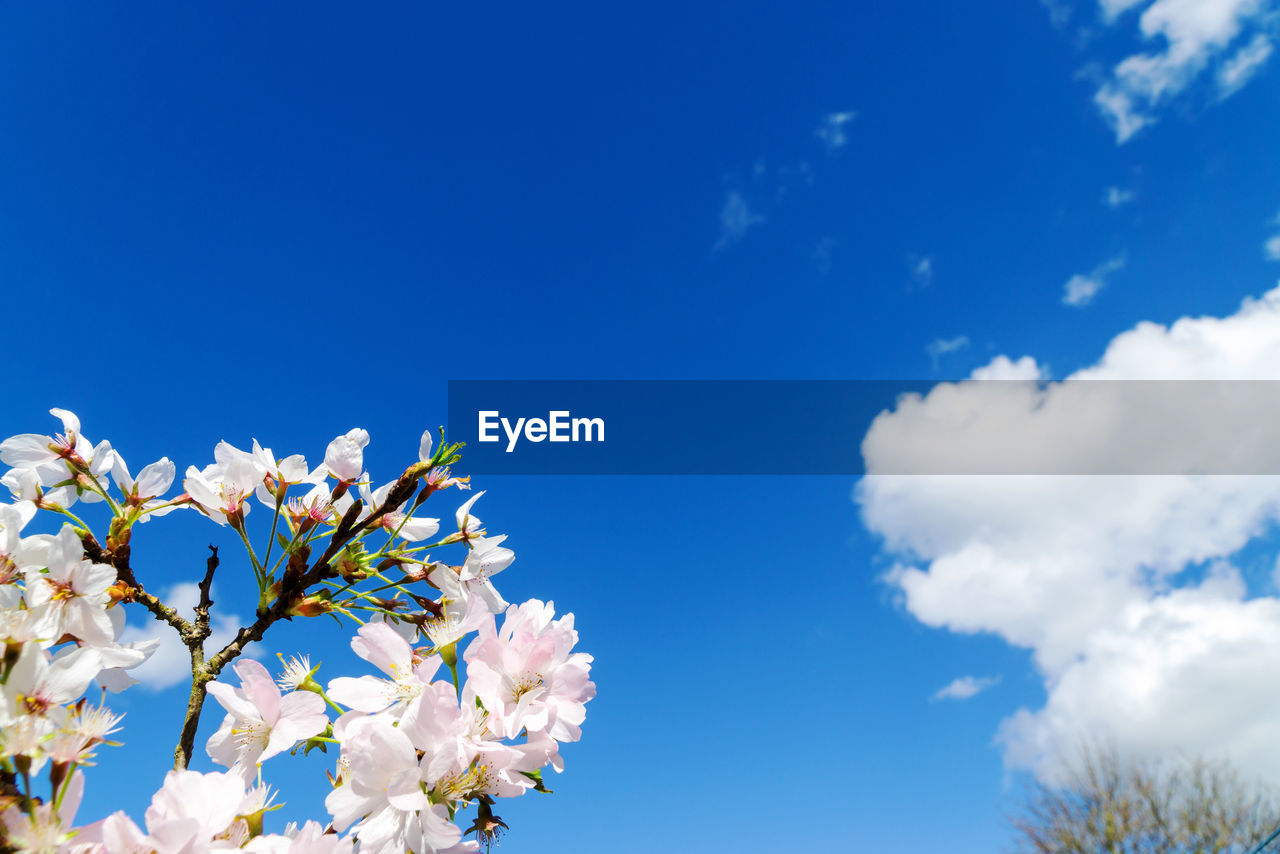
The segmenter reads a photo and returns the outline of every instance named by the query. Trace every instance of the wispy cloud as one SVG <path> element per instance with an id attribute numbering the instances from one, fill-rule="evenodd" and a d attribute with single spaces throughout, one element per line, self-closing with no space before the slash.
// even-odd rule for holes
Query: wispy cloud
<path id="1" fill-rule="evenodd" d="M 1158 120 L 1160 111 L 1210 69 L 1216 67 L 1215 81 L 1219 99 L 1230 96 L 1252 78 L 1272 54 L 1271 36 L 1266 31 L 1274 3 L 1249 0 L 1099 0 L 1104 24 L 1118 26 L 1131 19 L 1124 13 L 1145 6 L 1137 20 L 1139 35 L 1144 42 L 1162 41 L 1162 49 L 1133 53 L 1117 63 L 1101 82 L 1093 99 L 1121 145 Z M 1241 46 L 1235 46 L 1242 37 L 1249 39 Z"/>
<path id="2" fill-rule="evenodd" d="M 1113 209 L 1120 207 L 1131 202 L 1135 199 L 1135 194 L 1133 190 L 1112 186 L 1107 188 L 1104 198 L 1104 204 Z"/>
<path id="3" fill-rule="evenodd" d="M 1264 254 L 1267 259 L 1273 261 L 1280 261 L 1280 233 L 1269 238 L 1264 244 Z"/>
<path id="4" fill-rule="evenodd" d="M 720 236 L 714 247 L 715 250 L 720 250 L 739 242 L 751 228 L 766 222 L 765 217 L 752 211 L 745 198 L 738 191 L 730 191 L 721 210 L 720 217 Z"/>
<path id="5" fill-rule="evenodd" d="M 986 677 L 963 676 L 954 680 L 938 690 L 931 699 L 935 702 L 943 700 L 967 700 L 1000 682 L 1000 676 Z"/>
<path id="6" fill-rule="evenodd" d="M 911 286 L 917 288 L 925 288 L 932 284 L 935 271 L 932 256 L 920 256 L 913 253 L 907 256 L 908 270 Z"/>
<path id="7" fill-rule="evenodd" d="M 938 338 L 928 344 L 925 349 L 931 360 L 933 366 L 936 371 L 942 356 L 960 351 L 968 348 L 970 343 L 969 338 L 963 334 L 950 339 Z"/>
<path id="8" fill-rule="evenodd" d="M 1225 99 L 1235 93 L 1254 77 L 1270 57 L 1273 52 L 1273 45 L 1266 35 L 1259 33 L 1248 43 L 1242 47 L 1229 59 L 1224 62 L 1219 69 L 1216 76 L 1220 99 Z"/>
<path id="9" fill-rule="evenodd" d="M 1041 4 L 1049 14 L 1050 21 L 1055 28 L 1060 29 L 1065 28 L 1071 19 L 1072 9 L 1065 0 L 1040 0 Z"/>
<path id="10" fill-rule="evenodd" d="M 847 145 L 848 139 L 845 127 L 857 117 L 857 111 L 840 111 L 825 115 L 815 133 L 823 142 L 829 152 L 833 153 Z"/>
<path id="11" fill-rule="evenodd" d="M 1264 243 L 1263 248 L 1264 257 L 1272 261 L 1280 261 L 1280 232 L 1272 234 Z M 1280 228 L 1280 213 L 1267 223 L 1274 228 Z"/>
<path id="12" fill-rule="evenodd" d="M 1064 305 L 1075 307 L 1083 307 L 1091 303 L 1098 293 L 1106 286 L 1108 277 L 1113 273 L 1123 268 L 1125 264 L 1124 256 L 1118 256 L 1101 264 L 1088 273 L 1073 275 L 1064 286 L 1062 301 Z"/>

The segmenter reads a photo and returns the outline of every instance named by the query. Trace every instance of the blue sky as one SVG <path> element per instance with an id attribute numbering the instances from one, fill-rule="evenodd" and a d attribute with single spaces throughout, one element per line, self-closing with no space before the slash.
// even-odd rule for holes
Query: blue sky
<path id="1" fill-rule="evenodd" d="M 74 409 L 91 439 L 110 438 L 135 468 L 165 454 L 183 467 L 208 463 L 218 439 L 321 459 L 326 441 L 358 424 L 370 430 L 369 471 L 384 480 L 412 458 L 421 429 L 444 422 L 446 380 L 567 378 L 958 379 L 998 357 L 1028 356 L 1055 378 L 1097 363 L 1116 336 L 1141 322 L 1230 316 L 1277 280 L 1264 243 L 1280 231 L 1277 71 L 1265 62 L 1274 5 L 1205 0 L 1188 20 L 1161 17 L 1169 1 L 940 4 L 906 0 L 895 4 L 395 5 L 357 14 L 339 4 L 7 6 L 0 14 L 0 264 L 9 341 L 0 434 L 52 429 L 49 406 Z M 948 550 L 905 558 L 864 524 L 848 478 L 485 478 L 484 520 L 509 535 L 519 559 L 500 580 L 508 600 L 538 596 L 574 612 L 600 691 L 552 797 L 526 797 L 503 812 L 513 829 L 503 851 L 855 851 L 1001 851 L 1020 784 L 995 736 L 1010 715 L 1043 706 L 1056 669 L 1047 646 L 1000 622 L 929 610 L 885 574 L 906 559 L 924 571 Z M 128 742 L 90 778 L 85 818 L 122 806 L 139 816 L 171 753 L 182 688 L 116 697 Z M 225 532 L 192 517 L 150 526 L 135 547 L 144 580 L 159 587 L 197 578 L 207 541 L 235 551 Z M 1271 593 L 1266 518 L 1241 524 L 1246 541 L 1186 552 L 1188 565 L 1234 557 L 1256 597 Z M 317 647 L 332 676 L 353 658 L 330 624 L 287 627 L 269 639 L 268 652 Z M 324 760 L 271 768 L 297 816 L 317 811 Z M 963 676 L 1000 680 L 968 701 L 930 701 L 937 690 Z M 219 582 L 229 613 L 237 613 L 235 569 L 228 559 Z M 1140 79 L 1117 69 L 1142 54 L 1165 59 Z M 1130 98 L 1124 117 L 1099 109 L 1099 92 Z M 843 445 L 862 435 L 803 437 Z"/>

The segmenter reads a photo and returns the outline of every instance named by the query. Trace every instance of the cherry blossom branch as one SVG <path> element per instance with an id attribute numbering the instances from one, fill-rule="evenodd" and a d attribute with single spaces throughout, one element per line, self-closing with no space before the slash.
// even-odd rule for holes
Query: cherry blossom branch
<path id="1" fill-rule="evenodd" d="M 219 564 L 216 546 L 210 546 L 211 554 L 207 561 L 206 573 L 199 585 L 200 598 L 194 622 L 186 620 L 174 609 L 155 596 L 146 592 L 138 581 L 130 565 L 130 550 L 127 542 L 119 544 L 110 550 L 104 549 L 89 532 L 80 537 L 87 556 L 95 562 L 114 566 L 118 580 L 126 585 L 126 599 L 142 604 L 158 619 L 174 627 L 183 643 L 189 648 L 192 664 L 192 686 L 178 745 L 175 751 L 175 768 L 187 768 L 194 746 L 194 741 L 205 696 L 205 685 L 216 677 L 216 672 L 209 674 L 204 666 L 204 640 L 211 634 L 209 611 L 212 601 L 210 594 L 213 576 Z"/>
<path id="2" fill-rule="evenodd" d="M 211 586 L 214 574 L 219 565 L 218 551 L 217 547 L 210 545 L 211 554 L 207 561 L 206 575 L 199 585 L 200 597 L 199 602 L 195 610 L 196 616 L 195 627 L 203 633 L 202 640 L 211 633 L 209 626 L 209 609 L 213 602 L 211 598 Z"/>
<path id="3" fill-rule="evenodd" d="M 557 620 L 549 602 L 509 606 L 489 581 L 515 558 L 470 512 L 480 492 L 456 509 L 457 531 L 428 546 L 441 520 L 411 518 L 433 492 L 468 481 L 448 475 L 458 445 L 433 446 L 424 433 L 416 462 L 391 483 L 375 488 L 362 463 L 368 434 L 358 427 L 329 443 L 324 465 L 311 471 L 301 454 L 280 459 L 255 441 L 251 453 L 220 442 L 212 466 L 188 468 L 182 497 L 165 502 L 177 469 L 166 457 L 141 469 L 136 480 L 109 442 L 93 445 L 81 436 L 75 414 L 55 409 L 65 431 L 55 437 L 27 433 L 0 441 L 0 461 L 14 467 L 4 478 L 16 501 L 0 505 L 0 615 L 8 645 L 0 663 L 0 743 L 0 854 L 89 846 L 119 854 L 181 839 L 188 847 L 337 854 L 403 854 L 407 851 L 480 850 L 508 826 L 492 811 L 497 799 L 546 789 L 541 769 L 560 766 L 558 744 L 579 739 L 584 704 L 594 696 L 589 654 L 569 652 L 578 640 L 571 613 Z M 137 602 L 175 629 L 191 657 L 191 688 L 171 771 L 147 812 L 145 834 L 123 811 L 78 829 L 71 824 L 84 786 L 82 772 L 122 719 L 81 696 L 94 678 L 117 688 L 151 651 L 150 644 L 128 643 L 114 603 Z M 206 659 L 219 550 L 211 545 L 192 611 L 177 610 L 144 589 L 131 566 L 130 537 L 136 521 L 187 505 L 240 535 L 259 579 L 254 618 L 218 654 Z M 293 656 L 277 680 L 258 661 L 234 661 L 240 688 L 222 682 L 219 672 L 280 619 L 343 614 L 360 624 L 351 649 L 389 677 L 340 677 L 320 686 L 308 655 Z M 330 827 L 314 821 L 285 836 L 264 832 L 263 815 L 273 808 L 266 784 L 253 785 L 248 775 L 273 755 L 338 746 L 338 771 L 324 804 L 334 819 Z M 74 515 L 53 535 L 18 536 L 37 510 L 56 512 L 91 493 L 108 500 L 111 521 L 101 541 Z M 206 746 L 211 760 L 232 770 L 205 774 L 185 770 L 192 757 L 206 693 L 227 709 L 227 715 Z M 274 510 L 265 561 L 258 562 L 244 524 L 251 495 Z M 458 543 L 467 549 L 461 567 L 433 560 L 423 551 Z M 467 831 L 456 825 L 459 811 L 475 807 L 478 815 Z M 365 712 L 337 727 L 325 707 L 342 716 L 349 709 Z M 284 502 L 290 486 L 310 486 L 307 496 Z M 449 667 L 450 681 L 433 678 L 441 662 Z M 122 497 L 106 496 L 107 471 Z M 266 570 L 277 542 L 284 554 Z M 460 641 L 477 634 L 460 656 Z M 283 516 L 293 536 L 278 531 Z M 458 661 L 466 659 L 466 690 Z M 474 832 L 478 841 L 456 844 Z"/>
<path id="4" fill-rule="evenodd" d="M 192 685 L 178 745 L 175 751 L 175 769 L 183 769 L 188 766 L 194 747 L 195 738 L 206 693 L 205 685 L 214 678 L 208 675 L 204 666 L 204 640 L 211 634 L 209 611 L 212 601 L 210 592 L 214 574 L 219 564 L 217 547 L 211 545 L 205 576 L 199 584 L 200 598 L 195 610 L 196 618 L 190 632 L 182 634 L 182 639 L 189 649 L 191 658 Z"/>
<path id="5" fill-rule="evenodd" d="M 274 623 L 291 616 L 290 612 L 314 585 L 336 575 L 329 562 L 342 548 L 356 539 L 378 521 L 414 496 L 418 478 L 407 471 L 389 492 L 385 501 L 364 519 L 357 521 L 362 505 L 356 501 L 338 523 L 324 552 L 304 572 L 296 571 L 292 575 L 287 568 L 280 592 L 275 601 L 249 626 L 241 628 L 234 639 L 215 655 L 205 660 L 204 641 L 211 635 L 209 609 L 212 604 L 210 593 L 213 576 L 219 564 L 216 547 L 211 546 L 205 576 L 199 585 L 200 597 L 194 622 L 186 620 L 174 609 L 143 589 L 129 563 L 128 541 L 116 543 L 112 549 L 103 549 L 90 532 L 81 537 L 87 555 L 94 561 L 111 565 L 116 569 L 118 579 L 126 585 L 128 598 L 140 603 L 160 619 L 175 628 L 191 656 L 191 689 L 175 755 L 175 768 L 184 769 L 190 762 L 208 683 L 216 679 L 223 668 L 242 653 L 249 643 L 261 640 Z"/>
<path id="6" fill-rule="evenodd" d="M 180 770 L 188 767 L 194 747 L 194 742 L 205 697 L 207 683 L 214 680 L 215 676 L 207 673 L 205 667 L 203 639 L 188 643 L 190 652 L 192 673 L 192 685 L 178 745 L 175 750 L 175 769 Z"/>
<path id="7" fill-rule="evenodd" d="M 110 550 L 103 548 L 91 533 L 85 532 L 80 538 L 85 550 L 85 554 L 94 562 L 110 565 L 116 569 L 118 580 L 125 585 L 126 599 L 143 605 L 158 619 L 171 625 L 185 638 L 194 627 L 174 609 L 155 596 L 146 592 L 136 578 L 129 563 L 130 551 L 127 543 L 121 544 Z"/>
<path id="8" fill-rule="evenodd" d="M 204 669 L 213 679 L 231 661 L 241 654 L 249 643 L 261 640 L 268 629 L 276 622 L 290 617 L 289 611 L 305 596 L 308 590 L 319 582 L 337 575 L 328 562 L 343 548 L 380 519 L 412 497 L 418 478 L 411 470 L 400 477 L 382 504 L 361 521 L 356 521 L 363 505 L 355 501 L 338 523 L 324 552 L 304 572 L 290 573 L 291 567 L 286 567 L 280 593 L 270 607 L 263 611 L 251 625 L 241 628 L 233 640 L 204 663 Z"/>

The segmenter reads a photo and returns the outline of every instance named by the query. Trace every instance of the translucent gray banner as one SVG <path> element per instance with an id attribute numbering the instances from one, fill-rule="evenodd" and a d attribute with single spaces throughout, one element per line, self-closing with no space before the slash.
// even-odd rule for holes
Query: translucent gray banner
<path id="1" fill-rule="evenodd" d="M 1073 381 L 969 380 L 954 382 L 841 381 L 451 381 L 449 385 L 449 438 L 465 442 L 466 469 L 477 474 L 746 474 L 1093 475 L 1280 474 L 1280 382 L 1267 380 L 1215 381 Z"/>

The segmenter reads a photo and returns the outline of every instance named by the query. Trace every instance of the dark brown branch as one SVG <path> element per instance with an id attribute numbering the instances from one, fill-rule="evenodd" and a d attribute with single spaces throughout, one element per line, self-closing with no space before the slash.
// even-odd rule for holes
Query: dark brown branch
<path id="1" fill-rule="evenodd" d="M 126 585 L 129 599 L 143 605 L 158 619 L 173 626 L 185 640 L 192 630 L 192 624 L 181 616 L 175 609 L 166 605 L 158 598 L 146 592 L 136 578 L 129 564 L 130 550 L 127 544 L 122 545 L 111 551 L 102 548 L 90 532 L 82 536 L 82 543 L 87 557 L 96 563 L 106 564 L 116 568 L 117 579 Z"/>
<path id="2" fill-rule="evenodd" d="M 210 546 L 212 553 L 207 562 L 206 574 L 199 586 L 200 598 L 194 623 L 185 619 L 177 611 L 146 591 L 138 581 L 130 565 L 130 550 L 127 542 L 120 543 L 109 549 L 104 549 L 89 532 L 82 537 L 85 554 L 93 561 L 114 567 L 119 581 L 125 585 L 127 599 L 142 604 L 158 619 L 174 627 L 185 645 L 189 648 L 192 662 L 192 689 L 178 747 L 175 751 L 175 768 L 186 768 L 192 754 L 195 736 L 205 695 L 205 684 L 215 678 L 205 671 L 203 642 L 210 634 L 209 620 L 210 592 L 213 575 L 218 565 L 217 549 Z"/>
<path id="3" fill-rule="evenodd" d="M 218 548 L 210 544 L 210 552 L 203 580 L 199 584 L 200 599 L 195 609 L 195 620 L 189 632 L 183 633 L 182 638 L 189 649 L 191 658 L 192 686 L 178 746 L 175 751 L 175 768 L 183 769 L 188 766 L 194 747 L 194 742 L 206 693 L 205 685 L 215 677 L 205 669 L 204 652 L 204 640 L 211 635 L 209 610 L 212 604 L 211 589 L 214 574 L 219 565 Z"/>
<path id="4" fill-rule="evenodd" d="M 195 610 L 196 615 L 195 628 L 201 635 L 201 640 L 210 634 L 210 623 L 209 610 L 213 602 L 211 598 L 211 586 L 214 574 L 219 565 L 218 551 L 217 547 L 210 545 L 211 554 L 207 560 L 207 569 L 203 580 L 199 583 L 200 598 Z"/>
<path id="5" fill-rule="evenodd" d="M 206 694 L 206 684 L 214 679 L 214 675 L 209 674 L 204 666 L 204 657 L 203 638 L 189 644 L 192 667 L 192 684 L 179 742 L 175 752 L 175 769 L 181 770 L 187 768 L 194 749 L 194 743 L 203 704 Z"/>

